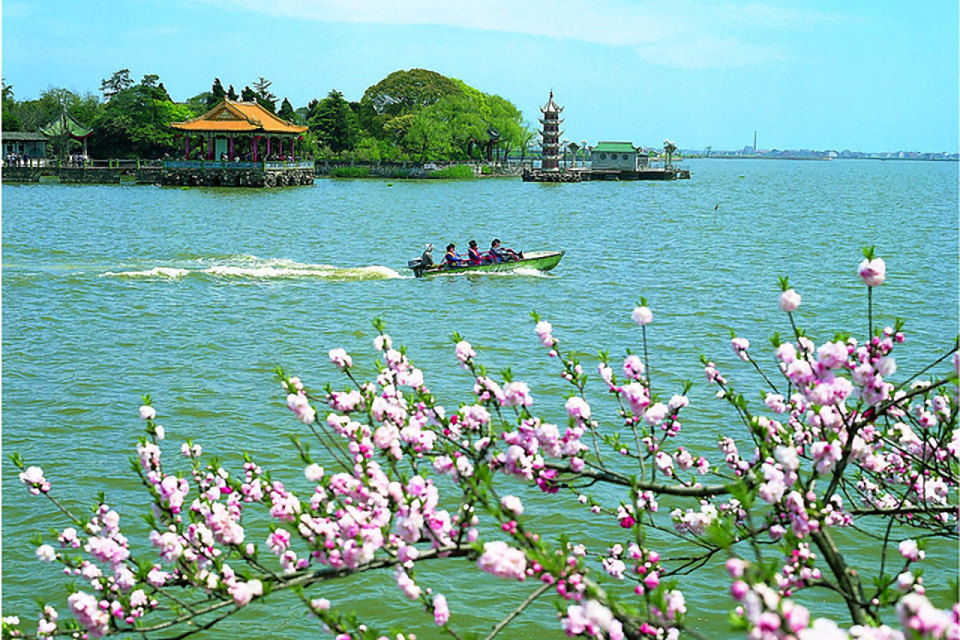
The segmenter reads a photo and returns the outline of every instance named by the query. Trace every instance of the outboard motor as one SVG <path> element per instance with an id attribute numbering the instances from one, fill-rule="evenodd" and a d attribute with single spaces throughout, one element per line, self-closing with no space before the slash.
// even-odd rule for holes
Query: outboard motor
<path id="1" fill-rule="evenodd" d="M 421 257 L 416 259 L 408 261 L 408 267 L 413 270 L 415 278 L 421 278 L 424 270 L 426 268 Z"/>

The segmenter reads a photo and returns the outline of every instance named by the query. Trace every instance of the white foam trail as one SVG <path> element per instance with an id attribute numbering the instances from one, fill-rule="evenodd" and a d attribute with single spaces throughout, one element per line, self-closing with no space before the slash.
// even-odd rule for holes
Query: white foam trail
<path id="1" fill-rule="evenodd" d="M 154 277 L 177 278 L 189 275 L 191 270 L 179 268 L 163 267 L 158 266 L 148 270 L 130 271 L 117 272 L 109 271 L 99 275 L 99 277 Z"/>
<path id="2" fill-rule="evenodd" d="M 372 265 L 363 267 L 349 268 L 336 267 L 329 265 L 306 265 L 288 261 L 274 261 L 274 264 L 283 264 L 287 266 L 274 266 L 270 264 L 253 267 L 244 267 L 220 265 L 216 265 L 203 270 L 204 273 L 220 277 L 269 279 L 314 278 L 336 280 L 361 280 L 400 279 L 406 277 L 391 268 L 381 265 Z"/>
<path id="3" fill-rule="evenodd" d="M 268 280 L 275 279 L 285 279 L 310 278 L 340 281 L 354 281 L 400 279 L 412 277 L 403 275 L 393 269 L 383 265 L 371 265 L 360 267 L 338 267 L 326 264 L 305 264 L 286 259 L 272 259 L 266 260 L 247 255 L 229 257 L 226 264 L 218 264 L 192 269 L 158 266 L 148 270 L 126 271 L 120 272 L 108 271 L 100 276 L 131 277 L 156 277 L 177 278 L 193 274 L 223 278 Z"/>

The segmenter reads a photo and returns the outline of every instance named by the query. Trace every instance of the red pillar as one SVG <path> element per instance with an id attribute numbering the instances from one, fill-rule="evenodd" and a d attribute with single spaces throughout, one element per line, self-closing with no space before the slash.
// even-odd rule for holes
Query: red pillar
<path id="1" fill-rule="evenodd" d="M 184 136 L 185 142 L 185 160 L 189 160 L 190 144 L 190 138 L 189 134 L 185 134 Z"/>
<path id="2" fill-rule="evenodd" d="M 271 138 L 267 136 L 267 141 L 266 160 L 269 160 L 269 158 L 271 154 Z"/>
<path id="3" fill-rule="evenodd" d="M 253 141 L 253 160 L 254 162 L 258 161 L 258 140 L 259 140 L 258 136 L 254 136 Z"/>

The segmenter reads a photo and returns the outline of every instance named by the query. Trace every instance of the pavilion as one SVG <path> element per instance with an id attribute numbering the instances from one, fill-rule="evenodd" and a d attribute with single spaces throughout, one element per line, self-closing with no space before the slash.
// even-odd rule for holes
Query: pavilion
<path id="1" fill-rule="evenodd" d="M 275 115 L 255 101 L 247 102 L 224 99 L 204 114 L 184 122 L 173 122 L 170 126 L 184 134 L 184 158 L 190 161 L 191 139 L 199 139 L 195 157 L 199 154 L 197 159 L 218 160 L 225 155 L 232 160 L 238 157 L 256 162 L 291 157 L 295 160 L 295 144 L 308 127 L 296 125 Z"/>
<path id="2" fill-rule="evenodd" d="M 86 127 L 85 127 L 70 114 L 69 114 L 64 105 L 59 116 L 45 127 L 40 128 L 40 132 L 50 140 L 76 140 L 82 142 L 83 146 L 83 155 L 87 156 L 87 140 L 94 130 Z M 61 151 L 66 153 L 66 147 Z"/>

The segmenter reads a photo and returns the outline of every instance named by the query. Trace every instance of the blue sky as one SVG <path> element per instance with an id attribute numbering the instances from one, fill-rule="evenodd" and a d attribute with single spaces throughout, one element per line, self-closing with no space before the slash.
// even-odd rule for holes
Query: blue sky
<path id="1" fill-rule="evenodd" d="M 335 89 L 357 101 L 367 87 L 397 69 L 427 68 L 512 100 L 534 124 L 550 89 L 564 107 L 566 137 L 572 140 L 625 140 L 656 147 L 668 136 L 684 148 L 738 149 L 751 143 L 756 129 L 760 148 L 958 151 L 960 59 L 957 0 L 808 2 L 777 1 L 639 0 L 487 0 L 468 2 L 449 0 L 5 0 L 2 5 L 2 74 L 19 99 L 33 98 L 50 86 L 97 93 L 102 79 L 125 67 L 137 78 L 156 73 L 177 101 L 209 89 L 215 76 L 239 89 L 263 76 L 274 82 L 271 89 L 298 107 Z"/>

